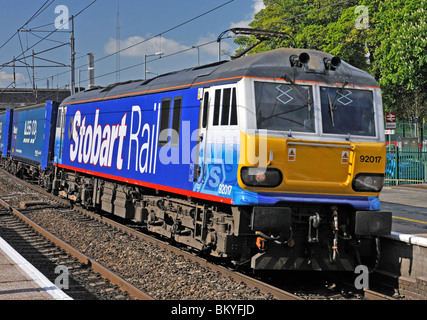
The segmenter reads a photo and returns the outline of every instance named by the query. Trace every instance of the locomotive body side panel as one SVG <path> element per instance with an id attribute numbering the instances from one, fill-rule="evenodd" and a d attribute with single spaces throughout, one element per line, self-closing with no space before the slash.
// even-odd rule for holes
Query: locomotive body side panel
<path id="1" fill-rule="evenodd" d="M 121 99 L 69 105 L 67 107 L 63 130 L 57 130 L 56 142 L 57 153 L 55 159 L 57 166 L 97 176 L 161 190 L 190 195 L 193 189 L 194 154 L 196 149 L 199 111 L 199 101 L 197 97 L 198 89 L 188 89 L 150 95 L 132 97 Z"/>

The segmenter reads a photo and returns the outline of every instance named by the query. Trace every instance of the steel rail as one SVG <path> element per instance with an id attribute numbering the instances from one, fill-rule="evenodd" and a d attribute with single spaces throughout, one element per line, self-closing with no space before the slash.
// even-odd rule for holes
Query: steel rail
<path id="1" fill-rule="evenodd" d="M 177 255 L 181 255 L 186 259 L 196 262 L 202 266 L 209 268 L 213 271 L 218 272 L 227 277 L 230 277 L 236 281 L 245 283 L 247 286 L 257 288 L 263 293 L 271 294 L 276 300 L 305 300 L 298 296 L 243 274 L 210 262 L 205 259 L 173 246 L 168 243 L 115 221 L 106 217 L 90 211 L 78 206 L 74 206 L 73 209 L 93 219 L 122 231 L 134 237 L 138 238 L 156 245 L 160 248 Z M 70 201 L 66 199 L 60 198 L 45 190 L 26 181 L 20 179 L 1 169 L 0 170 L 11 178 L 17 180 L 22 184 L 50 198 L 69 207 Z M 86 257 L 85 255 L 84 261 L 93 261 Z"/>
<path id="2" fill-rule="evenodd" d="M 218 272 L 225 276 L 230 277 L 236 281 L 245 283 L 248 287 L 257 287 L 261 292 L 271 294 L 276 300 L 306 300 L 298 296 L 238 272 L 231 270 L 219 265 L 210 262 L 205 259 L 195 255 L 189 252 L 173 246 L 166 242 L 122 224 L 106 217 L 75 205 L 73 209 L 95 220 L 124 232 L 134 237 L 138 238 L 156 245 L 160 248 L 177 255 L 181 255 L 186 259 L 196 262 L 202 266 L 209 268 L 213 271 Z M 41 188 L 26 181 L 20 179 L 2 169 L 0 169 L 4 174 L 13 179 L 37 192 L 42 194 L 57 202 L 61 203 L 66 206 L 71 206 L 70 200 L 64 199 L 54 195 Z M 367 300 L 397 300 L 392 297 L 371 290 L 363 289 L 364 295 Z M 83 263 L 99 266 L 101 270 L 106 268 L 101 265 L 82 254 L 81 253 Z M 138 291 L 142 294 L 140 299 L 147 299 L 152 300 L 152 298 L 135 288 L 138 295 Z M 115 274 L 117 278 L 115 284 L 123 283 L 132 286 Z M 11 210 L 15 210 L 10 205 L 0 199 L 0 203 Z M 30 220 L 27 217 L 23 216 L 26 220 Z M 57 237 L 50 235 L 54 238 Z M 59 238 L 58 241 L 62 242 Z"/>
<path id="3" fill-rule="evenodd" d="M 367 289 L 365 289 L 363 290 L 365 298 L 365 299 L 370 300 L 398 300 L 394 298 L 377 292 Z"/>
<path id="4" fill-rule="evenodd" d="M 114 284 L 119 286 L 123 290 L 129 293 L 134 298 L 140 300 L 155 300 L 147 294 L 141 291 L 113 272 L 104 267 L 100 264 L 85 255 L 41 227 L 5 201 L 0 198 L 0 204 L 9 210 L 13 214 L 30 226 L 32 228 L 45 237 L 80 261 L 80 262 L 89 266 L 96 272 L 97 272 Z"/>

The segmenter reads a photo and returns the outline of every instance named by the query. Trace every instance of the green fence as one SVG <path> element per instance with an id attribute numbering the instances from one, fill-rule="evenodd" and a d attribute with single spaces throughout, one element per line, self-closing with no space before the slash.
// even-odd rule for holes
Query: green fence
<path id="1" fill-rule="evenodd" d="M 385 185 L 415 184 L 422 184 L 427 182 L 426 172 L 427 170 L 427 151 L 422 148 L 416 148 L 394 147 L 387 149 L 385 176 Z"/>
<path id="2" fill-rule="evenodd" d="M 418 123 L 414 123 L 407 121 L 398 120 L 396 123 L 396 127 L 397 128 L 393 129 L 394 133 L 390 135 L 386 135 L 386 141 L 397 141 L 402 138 L 412 138 L 417 137 L 420 143 L 423 141 L 427 140 L 427 122 L 421 121 Z"/>
<path id="3" fill-rule="evenodd" d="M 427 140 L 427 123 L 414 123 L 407 121 L 397 121 L 396 126 L 391 135 L 386 135 L 387 149 L 385 176 L 385 185 L 416 184 L 420 184 L 427 183 L 427 179 L 426 175 L 427 169 Z"/>

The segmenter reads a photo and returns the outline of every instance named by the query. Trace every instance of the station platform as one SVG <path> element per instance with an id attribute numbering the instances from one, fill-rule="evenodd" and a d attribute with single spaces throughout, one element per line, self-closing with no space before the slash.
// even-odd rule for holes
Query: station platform
<path id="1" fill-rule="evenodd" d="M 0 300 L 72 300 L 69 296 L 62 291 L 43 275 L 14 249 L 1 238 L 0 239 Z"/>
<path id="2" fill-rule="evenodd" d="M 381 259 L 377 271 L 377 275 L 382 275 L 394 283 L 394 290 L 409 300 L 427 300 L 427 190 L 427 185 L 411 185 L 385 186 L 380 194 L 381 211 L 392 211 L 392 235 L 381 237 Z"/>
<path id="3" fill-rule="evenodd" d="M 380 194 L 381 211 L 391 211 L 393 219 L 392 231 L 396 233 L 409 234 L 416 237 L 427 238 L 427 185 L 414 185 L 388 186 L 384 187 Z"/>

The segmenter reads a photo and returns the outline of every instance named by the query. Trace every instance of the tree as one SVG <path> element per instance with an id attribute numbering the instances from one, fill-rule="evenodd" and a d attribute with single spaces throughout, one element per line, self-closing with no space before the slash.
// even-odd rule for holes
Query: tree
<path id="1" fill-rule="evenodd" d="M 290 36 L 291 40 L 273 40 L 259 45 L 252 53 L 265 51 L 280 47 L 290 47 L 314 49 L 328 52 L 332 54 L 337 55 L 348 62 L 360 68 L 366 68 L 365 48 L 364 45 L 366 36 L 360 36 L 368 32 L 357 30 L 354 27 L 354 22 L 356 18 L 354 0 L 301 0 L 294 0 L 290 1 L 282 0 L 264 0 L 266 8 L 258 13 L 250 24 L 253 28 L 279 31 L 286 33 Z M 254 42 L 254 38 L 246 37 L 237 37 L 236 42 L 242 49 Z"/>
<path id="2" fill-rule="evenodd" d="M 379 83 L 383 91 L 383 100 L 386 110 L 398 112 L 398 116 L 409 119 L 413 116 L 427 116 L 427 0 L 346 0 L 264 0 L 265 9 L 256 14 L 249 26 L 259 29 L 280 31 L 288 34 L 292 40 L 273 40 L 263 43 L 254 49 L 252 53 L 265 51 L 281 47 L 294 47 L 321 50 L 337 56 L 343 60 L 373 75 Z M 242 49 L 254 42 L 254 37 L 238 37 L 236 41 Z M 366 13 L 370 23 L 359 29 L 358 24 L 361 15 Z M 360 4 L 364 12 L 360 12 Z"/>
<path id="3" fill-rule="evenodd" d="M 380 74 L 379 81 L 384 93 L 386 107 L 409 119 L 413 116 L 426 117 L 427 105 L 427 26 L 426 22 L 427 8 L 427 0 L 413 0 L 409 1 L 398 0 L 381 2 L 379 13 L 381 17 L 376 26 L 379 46 L 375 53 L 376 62 L 374 67 L 376 72 Z"/>

